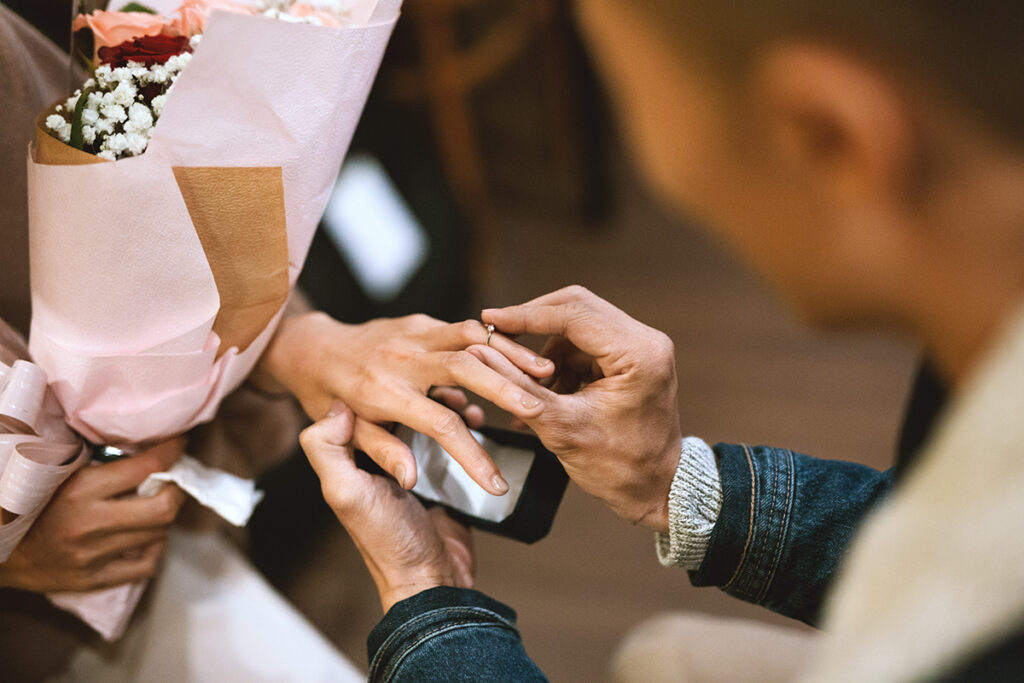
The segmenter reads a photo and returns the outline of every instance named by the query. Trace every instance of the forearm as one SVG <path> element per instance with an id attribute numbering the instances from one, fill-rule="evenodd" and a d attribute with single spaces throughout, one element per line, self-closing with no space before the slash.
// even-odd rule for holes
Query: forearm
<path id="1" fill-rule="evenodd" d="M 545 677 L 525 652 L 515 622 L 516 616 L 513 610 L 477 591 L 447 587 L 440 587 L 425 591 L 394 605 L 368 637 L 369 680 L 374 682 L 511 680 L 520 681 L 547 681 Z"/>
<path id="2" fill-rule="evenodd" d="M 676 521 L 670 538 L 659 537 L 659 554 L 664 562 L 691 569 L 691 581 L 698 586 L 716 585 L 729 594 L 812 624 L 816 621 L 827 590 L 861 519 L 890 491 L 892 471 L 880 472 L 858 464 L 817 459 L 780 449 L 719 444 L 713 448 L 719 476 L 716 482 L 721 507 L 712 518 L 713 505 L 698 498 L 709 496 L 709 485 L 690 484 L 682 493 L 675 486 L 670 501 Z M 670 539 L 675 550 L 671 562 L 666 562 Z M 690 520 L 681 526 L 679 519 Z"/>

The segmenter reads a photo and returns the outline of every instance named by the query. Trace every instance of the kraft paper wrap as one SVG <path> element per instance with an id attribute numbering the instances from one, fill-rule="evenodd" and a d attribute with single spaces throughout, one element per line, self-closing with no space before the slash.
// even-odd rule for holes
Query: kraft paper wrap
<path id="1" fill-rule="evenodd" d="M 41 130 L 29 153 L 28 168 L 32 310 L 30 348 L 34 361 L 44 370 L 72 428 L 90 441 L 132 449 L 179 434 L 214 417 L 222 399 L 246 379 L 272 337 L 303 264 L 400 10 L 402 0 L 356 0 L 358 21 L 342 28 L 328 28 L 218 11 L 211 13 L 201 44 L 175 84 L 144 155 L 106 163 L 67 147 Z M 109 639 L 120 637 L 143 587 L 139 583 L 118 591 L 52 596 L 53 601 L 79 615 Z"/>
<path id="2" fill-rule="evenodd" d="M 290 290 L 288 275 L 288 247 L 281 168 L 250 168 L 174 167 L 173 172 L 210 266 L 220 298 L 220 308 L 212 330 L 220 339 L 218 356 L 233 346 L 244 352 L 286 303 Z"/>

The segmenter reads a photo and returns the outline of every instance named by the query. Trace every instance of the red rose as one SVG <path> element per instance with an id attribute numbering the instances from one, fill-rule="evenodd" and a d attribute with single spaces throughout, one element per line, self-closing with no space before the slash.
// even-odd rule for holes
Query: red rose
<path id="1" fill-rule="evenodd" d="M 138 62 L 147 66 L 166 62 L 170 57 L 189 51 L 189 39 L 184 36 L 173 36 L 158 35 L 154 36 L 144 36 L 127 41 L 112 47 L 101 47 L 98 51 L 99 62 L 115 68 L 126 66 L 128 61 Z"/>

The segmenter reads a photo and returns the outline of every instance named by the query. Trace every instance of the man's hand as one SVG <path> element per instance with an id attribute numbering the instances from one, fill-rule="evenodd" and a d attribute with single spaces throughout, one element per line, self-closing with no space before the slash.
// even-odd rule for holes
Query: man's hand
<path id="1" fill-rule="evenodd" d="M 376 583 L 385 613 L 396 602 L 437 586 L 473 587 L 474 559 L 470 531 L 451 518 L 440 508 L 425 509 L 415 497 L 387 478 L 370 474 L 356 467 L 349 443 L 353 430 L 353 417 L 350 411 L 343 410 L 305 429 L 300 438 L 301 444 L 321 481 L 324 497 L 352 538 Z"/>
<path id="2" fill-rule="evenodd" d="M 311 418 L 319 419 L 327 415 L 335 401 L 341 401 L 356 413 L 353 442 L 407 489 L 416 483 L 416 465 L 409 448 L 380 425 L 396 421 L 437 440 L 485 490 L 501 496 L 508 489 L 495 464 L 472 436 L 456 412 L 427 397 L 433 387 L 463 386 L 521 418 L 535 417 L 543 408 L 534 397 L 464 350 L 468 345 L 485 343 L 489 335 L 482 324 L 473 320 L 450 325 L 423 315 L 376 320 L 360 325 L 345 325 L 319 312 L 286 318 L 261 362 L 261 369 L 290 390 L 298 398 Z M 550 375 L 555 365 L 499 334 L 492 335 L 490 344 L 535 378 Z M 448 390 L 439 397 L 458 408 L 459 395 Z"/>
<path id="3" fill-rule="evenodd" d="M 681 433 L 676 401 L 677 384 L 672 341 L 664 334 L 633 319 L 620 310 L 581 287 L 573 286 L 549 294 L 522 305 L 483 311 L 483 320 L 505 333 L 552 335 L 548 347 L 560 365 L 554 376 L 554 389 L 573 392 L 562 395 L 531 380 L 493 348 L 475 345 L 469 351 L 542 402 L 545 408 L 537 416 L 523 418 L 549 449 L 558 455 L 571 478 L 582 488 L 604 501 L 621 517 L 665 533 L 668 527 L 668 494 L 680 454 Z"/>
<path id="4" fill-rule="evenodd" d="M 177 486 L 168 485 L 153 497 L 132 496 L 136 487 L 151 473 L 167 470 L 181 457 L 184 441 L 176 438 L 136 455 L 103 465 L 86 467 L 72 475 L 58 491 L 6 562 L 0 564 L 0 585 L 37 592 L 81 591 L 105 588 L 149 578 L 155 574 L 165 547 L 167 533 L 186 496 Z"/>

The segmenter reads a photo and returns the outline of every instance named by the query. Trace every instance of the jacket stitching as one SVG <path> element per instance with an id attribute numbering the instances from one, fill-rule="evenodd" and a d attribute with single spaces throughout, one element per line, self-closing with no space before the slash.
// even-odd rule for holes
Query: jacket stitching
<path id="1" fill-rule="evenodd" d="M 766 520 L 767 527 L 761 537 L 754 571 L 750 573 L 750 588 L 747 595 L 754 597 L 755 604 L 759 604 L 766 585 L 770 583 L 771 573 L 771 565 L 764 567 L 764 560 L 767 554 L 767 547 L 769 543 L 775 522 L 779 487 L 779 467 L 775 462 L 772 471 L 772 496 Z M 762 580 L 763 586 L 755 593 L 755 584 L 762 574 L 766 576 Z"/>
<path id="2" fill-rule="evenodd" d="M 448 623 L 442 626 L 430 628 L 422 634 L 414 641 L 401 648 L 395 655 L 390 665 L 383 674 L 382 681 L 391 681 L 406 658 L 416 649 L 429 640 L 445 633 L 469 627 L 480 628 L 496 628 L 515 633 L 515 629 L 510 629 L 506 624 L 497 622 L 466 619 L 455 623 Z"/>
<path id="3" fill-rule="evenodd" d="M 468 606 L 449 606 L 434 609 L 412 618 L 388 636 L 379 648 L 370 666 L 372 681 L 374 670 L 380 667 L 385 652 L 395 646 L 395 641 L 400 642 L 404 634 L 414 630 L 423 622 L 437 621 L 438 612 L 446 612 L 445 616 L 454 615 L 461 615 L 456 625 L 473 624 L 477 619 L 486 618 L 491 620 L 494 624 L 515 632 L 515 628 L 505 619 L 500 615 L 480 607 Z M 388 675 L 383 679 L 388 681 Z"/>
<path id="4" fill-rule="evenodd" d="M 739 576 L 745 561 L 750 544 L 753 531 L 756 493 L 757 489 L 756 473 L 753 460 L 748 446 L 744 443 L 742 447 L 747 460 L 751 478 L 750 511 L 750 516 L 748 526 L 748 531 L 743 550 L 735 571 L 729 581 L 723 586 L 723 590 L 728 591 Z"/>
<path id="5" fill-rule="evenodd" d="M 775 548 L 772 555 L 769 575 L 761 594 L 757 601 L 761 605 L 766 599 L 777 574 L 778 564 L 781 557 L 781 550 L 788 535 L 789 520 L 792 509 L 793 494 L 795 490 L 795 465 L 792 451 L 786 450 L 787 481 L 786 486 L 786 498 L 783 506 L 779 532 Z"/>

